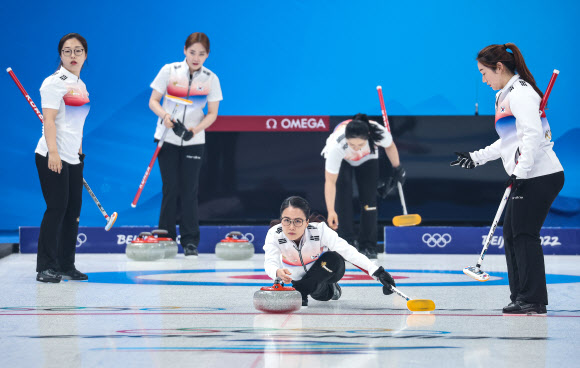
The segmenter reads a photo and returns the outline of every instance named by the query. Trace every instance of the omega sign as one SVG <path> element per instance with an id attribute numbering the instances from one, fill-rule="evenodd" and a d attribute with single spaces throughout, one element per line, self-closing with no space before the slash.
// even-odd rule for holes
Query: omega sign
<path id="1" fill-rule="evenodd" d="M 295 117 L 293 118 L 284 118 L 280 119 L 270 118 L 266 121 L 266 128 L 270 130 L 320 130 L 328 131 L 328 126 L 322 118 L 305 118 Z"/>
<path id="2" fill-rule="evenodd" d="M 324 116 L 301 115 L 295 116 L 289 115 L 271 116 L 219 116 L 214 124 L 212 124 L 206 131 L 241 132 L 328 132 L 330 125 L 330 116 Z"/>

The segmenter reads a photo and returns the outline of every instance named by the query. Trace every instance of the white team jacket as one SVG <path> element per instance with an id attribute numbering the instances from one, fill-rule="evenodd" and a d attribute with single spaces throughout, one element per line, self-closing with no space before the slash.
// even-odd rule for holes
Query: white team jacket
<path id="1" fill-rule="evenodd" d="M 265 252 L 265 270 L 268 276 L 274 280 L 276 277 L 276 271 L 280 268 L 285 268 L 289 269 L 291 273 L 290 277 L 295 280 L 300 280 L 321 254 L 327 251 L 334 251 L 338 253 L 347 261 L 371 275 L 376 271 L 379 267 L 349 244 L 323 222 L 313 222 L 308 224 L 307 228 L 299 245 L 285 236 L 281 224 L 274 226 L 268 231 L 263 248 Z"/>
<path id="2" fill-rule="evenodd" d="M 523 80 L 516 74 L 496 96 L 495 128 L 500 138 L 488 147 L 470 153 L 471 158 L 479 165 L 501 157 L 508 176 L 514 174 L 519 178 L 527 179 L 564 171 L 552 147 L 550 126 L 545 116 L 539 117 L 539 106 L 541 99 L 533 87 Z"/>
<path id="3" fill-rule="evenodd" d="M 193 104 L 186 107 L 180 106 L 176 109 L 176 114 L 174 118 L 181 120 L 188 129 L 196 126 L 202 121 L 205 116 L 203 110 L 208 102 L 220 101 L 223 100 L 221 88 L 218 77 L 210 70 L 205 67 L 201 67 L 200 70 L 190 74 L 189 68 L 185 60 L 184 61 L 167 64 L 162 68 L 150 86 L 159 93 L 166 94 L 190 100 Z M 167 134 L 165 142 L 180 146 L 187 146 L 205 143 L 205 131 L 200 131 L 190 141 L 184 141 L 173 133 L 174 132 L 170 129 Z M 159 117 L 157 120 L 157 126 L 154 137 L 160 140 L 165 129 Z M 174 110 L 176 104 L 164 98 L 163 105 L 164 110 L 171 114 Z"/>
<path id="4" fill-rule="evenodd" d="M 378 153 L 377 146 L 388 147 L 393 143 L 392 135 L 386 127 L 376 122 L 371 120 L 370 123 L 376 125 L 382 132 L 384 138 L 380 141 L 375 143 L 375 152 L 371 153 L 368 142 L 361 150 L 357 151 L 352 150 L 348 145 L 345 135 L 346 125 L 353 119 L 348 119 L 335 127 L 334 131 L 327 139 L 326 144 L 321 153 L 325 160 L 325 170 L 332 174 L 338 174 L 342 163 L 343 159 L 347 161 L 351 166 L 359 166 L 371 159 L 378 159 Z"/>
<path id="5" fill-rule="evenodd" d="M 42 108 L 46 108 L 58 110 L 55 120 L 56 132 L 56 141 L 58 153 L 61 159 L 66 162 L 73 165 L 80 164 L 78 153 L 82 143 L 83 131 L 85 121 L 90 109 L 89 95 L 83 81 L 65 68 L 62 65 L 54 74 L 45 79 L 40 89 Z M 42 126 L 42 135 L 37 145 L 35 152 L 46 157 L 48 152 L 48 147 L 44 133 L 44 123 Z"/>

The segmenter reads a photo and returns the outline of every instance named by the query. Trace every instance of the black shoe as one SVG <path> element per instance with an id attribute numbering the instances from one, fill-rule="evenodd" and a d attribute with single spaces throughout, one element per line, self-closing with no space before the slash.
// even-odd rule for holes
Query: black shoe
<path id="1" fill-rule="evenodd" d="M 521 301 L 516 301 L 513 306 L 504 308 L 503 313 L 508 314 L 546 314 L 547 312 L 546 305 L 537 303 L 529 303 Z"/>
<path id="2" fill-rule="evenodd" d="M 378 259 L 378 256 L 376 250 L 372 249 L 364 249 L 359 252 L 367 257 L 367 258 L 372 259 Z"/>
<path id="3" fill-rule="evenodd" d="M 336 283 L 332 284 L 332 285 L 334 293 L 331 299 L 332 300 L 338 300 L 341 296 L 341 288 L 339 284 L 337 283 Z"/>
<path id="4" fill-rule="evenodd" d="M 308 305 L 308 295 L 306 294 L 302 294 L 302 305 L 303 307 L 307 307 Z"/>
<path id="5" fill-rule="evenodd" d="M 198 256 L 198 253 L 197 246 L 193 244 L 187 244 L 184 248 L 184 255 L 187 256 Z"/>
<path id="6" fill-rule="evenodd" d="M 519 307 L 517 304 L 517 303 L 512 301 L 506 306 L 502 309 L 502 312 L 505 313 L 510 313 L 511 311 L 519 309 Z"/>
<path id="7" fill-rule="evenodd" d="M 64 272 L 58 272 L 59 275 L 61 275 L 62 279 L 75 280 L 88 280 L 88 276 L 85 274 L 79 271 L 75 268 L 72 269 L 72 270 Z"/>
<path id="8" fill-rule="evenodd" d="M 48 269 L 37 273 L 37 275 L 36 280 L 41 282 L 50 283 L 58 283 L 60 282 L 62 278 L 60 274 L 52 269 Z"/>

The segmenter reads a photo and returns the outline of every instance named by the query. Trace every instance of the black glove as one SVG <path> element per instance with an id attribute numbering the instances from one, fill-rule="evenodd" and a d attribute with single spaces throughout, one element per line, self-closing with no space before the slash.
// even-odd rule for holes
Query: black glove
<path id="1" fill-rule="evenodd" d="M 472 159 L 469 153 L 467 152 L 456 152 L 454 153 L 458 156 L 456 160 L 451 162 L 450 166 L 459 166 L 465 169 L 472 169 L 476 167 L 477 165 Z"/>
<path id="2" fill-rule="evenodd" d="M 383 283 L 383 294 L 385 295 L 389 295 L 393 293 L 392 287 L 396 286 L 395 282 L 392 276 L 381 266 L 378 270 L 373 273 L 373 276 L 377 277 L 379 282 L 380 281 L 382 285 Z"/>
<path id="3" fill-rule="evenodd" d="M 84 163 L 85 154 L 79 154 L 79 160 L 82 162 L 80 163 Z"/>
<path id="4" fill-rule="evenodd" d="M 177 118 L 177 122 L 173 122 L 174 125 L 172 129 L 174 133 L 185 141 L 189 141 L 193 136 L 193 132 L 189 131 L 182 122 L 178 119 Z"/>
<path id="5" fill-rule="evenodd" d="M 517 191 L 521 191 L 523 184 L 524 180 L 522 179 L 518 179 L 517 176 L 512 174 L 508 180 L 506 181 L 505 186 L 506 188 L 510 186 L 511 185 L 512 186 L 511 193 L 515 193 Z"/>
<path id="6" fill-rule="evenodd" d="M 404 168 L 400 165 L 393 169 L 392 175 L 387 182 L 380 180 L 377 185 L 377 192 L 379 196 L 384 199 L 394 190 L 397 188 L 399 181 L 403 186 L 406 180 L 406 172 Z"/>
<path id="7" fill-rule="evenodd" d="M 377 194 L 380 198 L 385 199 L 389 193 L 389 190 L 388 190 L 386 181 L 381 179 L 377 183 Z"/>

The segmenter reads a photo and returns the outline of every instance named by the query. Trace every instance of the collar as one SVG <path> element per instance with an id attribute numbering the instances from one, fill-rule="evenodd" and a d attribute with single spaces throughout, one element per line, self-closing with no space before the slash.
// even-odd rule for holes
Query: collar
<path id="1" fill-rule="evenodd" d="M 305 229 L 305 231 L 299 243 L 298 243 L 295 241 L 289 239 L 284 232 L 282 232 L 283 236 L 290 242 L 293 244 L 294 248 L 300 251 L 302 248 L 305 242 L 307 236 L 306 232 L 307 234 L 308 229 Z M 309 236 L 308 237 L 309 239 Z"/>
<path id="2" fill-rule="evenodd" d="M 496 95 L 496 107 L 504 100 L 507 93 L 512 86 L 516 81 L 520 79 L 520 78 L 519 74 L 515 74 L 507 83 Z"/>
<path id="3" fill-rule="evenodd" d="M 185 58 L 182 62 L 182 65 L 188 76 L 191 74 L 186 60 Z M 194 72 L 193 73 L 193 78 L 197 77 L 200 74 L 204 67 L 203 68 L 203 64 L 202 67 L 198 70 Z"/>
<path id="4" fill-rule="evenodd" d="M 60 66 L 59 72 L 64 75 L 68 78 L 72 78 L 70 79 L 77 82 L 80 80 L 80 77 L 79 77 L 67 70 L 64 66 Z"/>
<path id="5" fill-rule="evenodd" d="M 519 74 L 515 74 L 507 83 L 501 91 L 502 94 L 506 92 L 516 81 L 520 79 L 520 78 Z"/>

